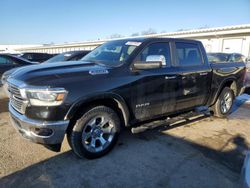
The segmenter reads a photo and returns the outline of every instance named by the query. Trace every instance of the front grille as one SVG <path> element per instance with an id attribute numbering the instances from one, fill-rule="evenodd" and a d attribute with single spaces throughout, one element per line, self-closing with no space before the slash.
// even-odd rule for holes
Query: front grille
<path id="1" fill-rule="evenodd" d="M 8 84 L 8 91 L 13 95 L 18 96 L 16 97 L 22 98 L 21 95 L 20 91 L 18 87 L 11 84 Z"/>
<path id="2" fill-rule="evenodd" d="M 10 103 L 13 108 L 22 114 L 26 113 L 25 112 L 25 108 L 26 110 L 27 103 L 22 97 L 20 91 L 20 89 L 16 86 L 12 84 L 8 83 L 8 88 L 10 100 Z"/>

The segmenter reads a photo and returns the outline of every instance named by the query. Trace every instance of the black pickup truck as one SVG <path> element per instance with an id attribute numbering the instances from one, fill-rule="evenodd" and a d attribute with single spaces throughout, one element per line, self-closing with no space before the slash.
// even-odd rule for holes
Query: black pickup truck
<path id="1" fill-rule="evenodd" d="M 7 80 L 9 94 L 10 98 L 9 109 L 13 125 L 24 137 L 34 142 L 42 144 L 52 149 L 59 151 L 62 142 L 66 133 L 70 145 L 75 153 L 81 157 L 94 158 L 102 156 L 112 149 L 117 141 L 119 133 L 122 127 L 134 126 L 144 121 L 165 117 L 175 114 L 189 111 L 201 106 L 207 106 L 215 116 L 224 117 L 229 114 L 234 98 L 242 93 L 244 89 L 244 81 L 246 77 L 245 63 L 225 63 L 209 64 L 202 42 L 192 40 L 159 38 L 133 38 L 135 39 L 116 40 L 105 43 L 86 55 L 81 61 L 43 64 L 27 67 L 14 72 Z"/>

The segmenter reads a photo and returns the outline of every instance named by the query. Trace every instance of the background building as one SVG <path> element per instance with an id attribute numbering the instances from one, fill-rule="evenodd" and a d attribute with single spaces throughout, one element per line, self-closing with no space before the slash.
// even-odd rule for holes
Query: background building
<path id="1" fill-rule="evenodd" d="M 33 48 L 40 46 L 43 46 L 41 45 L 31 45 L 33 44 L 29 45 L 23 45 L 19 44 L 21 45 L 0 45 L 0 53 L 13 53 L 11 54 L 15 53 L 19 53 L 18 49 Z"/>
<path id="2" fill-rule="evenodd" d="M 148 37 L 163 37 L 184 38 L 200 40 L 205 46 L 207 52 L 225 52 L 232 53 L 230 52 L 240 53 L 246 56 L 250 56 L 250 24 L 246 24 L 244 25 L 240 25 L 221 27 L 201 29 L 198 29 L 183 31 L 165 33 L 146 35 Z M 98 40 L 96 41 L 61 44 L 51 45 L 47 45 L 31 47 L 24 47 L 16 48 L 17 51 L 24 52 L 38 52 L 55 53 L 59 53 L 67 51 L 82 50 L 90 50 L 109 40 Z M 145 37 L 145 36 L 138 36 L 141 37 Z"/>

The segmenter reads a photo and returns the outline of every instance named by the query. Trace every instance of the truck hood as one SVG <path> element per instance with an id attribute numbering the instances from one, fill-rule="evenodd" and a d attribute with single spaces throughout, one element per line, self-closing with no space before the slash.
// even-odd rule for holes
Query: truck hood
<path id="1" fill-rule="evenodd" d="M 55 80 L 56 80 L 60 79 L 61 81 L 78 77 L 90 76 L 94 74 L 97 74 L 108 73 L 107 67 L 99 65 L 94 63 L 82 61 L 65 61 L 67 62 L 45 63 L 44 63 L 36 65 L 32 65 L 19 68 L 12 73 L 8 78 L 9 79 L 13 79 L 24 82 L 29 85 L 44 85 L 50 83 L 51 83 Z"/>

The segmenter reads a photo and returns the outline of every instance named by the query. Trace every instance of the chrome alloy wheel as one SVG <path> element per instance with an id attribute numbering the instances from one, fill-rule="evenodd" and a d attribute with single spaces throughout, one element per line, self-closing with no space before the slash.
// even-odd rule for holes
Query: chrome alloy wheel
<path id="1" fill-rule="evenodd" d="M 228 92 L 226 92 L 221 101 L 221 112 L 225 114 L 226 113 L 229 111 L 232 105 L 233 101 L 232 95 Z"/>
<path id="2" fill-rule="evenodd" d="M 82 134 L 82 143 L 83 145 L 88 151 L 93 153 L 100 152 L 106 149 L 111 143 L 114 137 L 115 133 L 114 126 L 113 122 L 109 116 L 105 115 L 100 115 L 102 116 L 96 116 L 89 121 L 88 122 L 84 127 Z"/>

